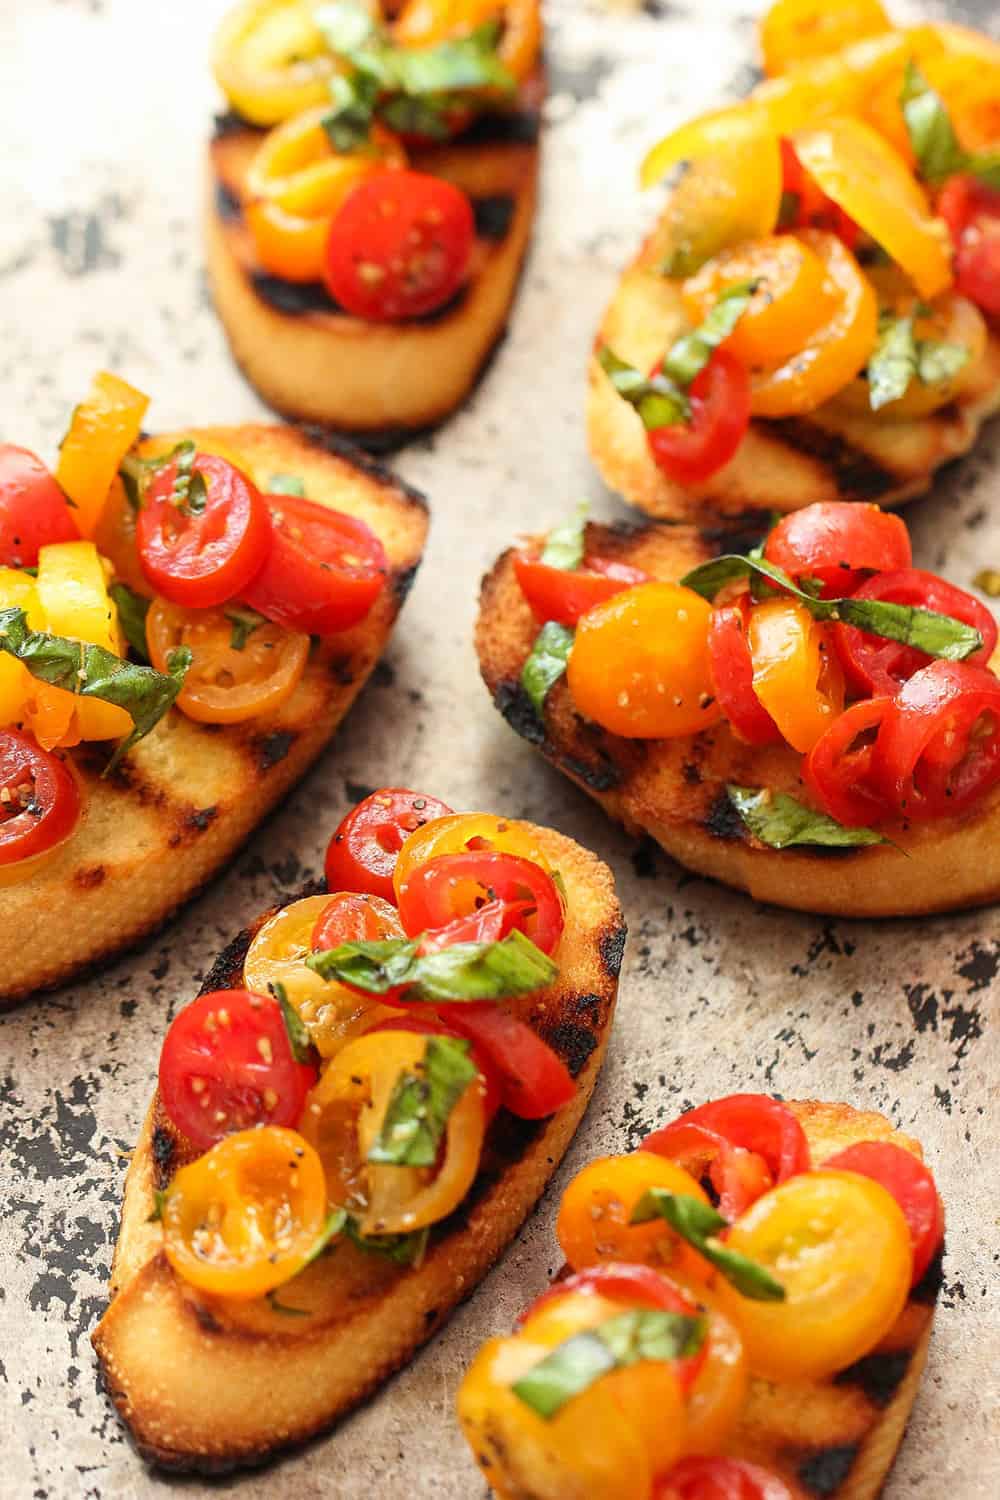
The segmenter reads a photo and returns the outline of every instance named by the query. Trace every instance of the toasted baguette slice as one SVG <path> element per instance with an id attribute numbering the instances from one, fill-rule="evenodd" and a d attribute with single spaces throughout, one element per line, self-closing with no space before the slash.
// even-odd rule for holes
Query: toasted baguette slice
<path id="1" fill-rule="evenodd" d="M 233 726 L 201 725 L 174 709 L 107 780 L 99 774 L 109 755 L 105 747 L 71 752 L 85 786 L 86 820 L 53 860 L 21 884 L 0 888 L 0 1005 L 63 980 L 143 937 L 202 886 L 303 774 L 330 739 L 379 660 L 420 561 L 428 524 L 424 499 L 363 456 L 315 433 L 266 425 L 192 430 L 194 438 L 225 451 L 263 484 L 275 472 L 300 476 L 311 499 L 365 519 L 384 542 L 392 572 L 371 613 L 360 625 L 313 646 L 304 675 L 292 696 L 275 711 Z M 59 912 L 58 934 L 52 932 L 51 913 Z M 155 440 L 167 446 L 180 435 Z"/>
<path id="2" fill-rule="evenodd" d="M 611 734 L 576 714 L 564 677 L 549 693 L 543 726 L 518 681 L 539 626 L 518 586 L 508 550 L 483 581 L 476 639 L 482 675 L 496 705 L 509 724 L 634 834 L 648 834 L 682 865 L 750 893 L 756 899 L 806 911 L 865 917 L 913 915 L 989 903 L 1000 898 L 1000 789 L 965 815 L 915 826 L 888 825 L 884 830 L 892 844 L 842 849 L 794 848 L 776 851 L 752 840 L 728 800 L 726 784 L 768 788 L 801 797 L 800 756 L 785 745 L 755 748 L 738 741 L 724 722 L 700 735 L 661 741 L 628 740 Z M 587 551 L 636 564 L 658 579 L 676 579 L 719 552 L 720 543 L 691 528 L 648 523 L 632 531 L 589 526 Z"/>
<path id="3" fill-rule="evenodd" d="M 653 460 L 639 414 L 617 394 L 594 355 L 589 362 L 587 417 L 590 453 L 607 485 L 648 515 L 669 520 L 703 520 L 712 514 L 730 517 L 757 510 L 786 513 L 821 500 L 860 500 L 894 508 L 928 490 L 938 467 L 970 450 L 984 421 L 1000 409 L 1000 337 L 991 332 L 985 355 L 953 402 L 925 419 L 901 420 L 843 412 L 832 402 L 806 417 L 777 420 L 754 419 L 734 458 L 701 486 L 689 489 L 670 481 Z M 636 367 L 647 371 L 687 326 L 677 284 L 656 272 L 655 234 L 619 283 L 600 329 L 595 347 L 608 346 Z"/>
<path id="4" fill-rule="evenodd" d="M 404 1270 L 345 1243 L 280 1290 L 279 1301 L 309 1310 L 310 1317 L 284 1317 L 263 1301 L 239 1307 L 197 1293 L 174 1274 L 162 1252 L 159 1226 L 149 1224 L 154 1189 L 165 1186 L 179 1166 L 199 1154 L 175 1132 L 155 1099 L 129 1170 L 111 1287 L 112 1301 L 93 1337 L 107 1387 L 144 1458 L 172 1469 L 214 1472 L 263 1461 L 283 1448 L 326 1429 L 401 1366 L 473 1289 L 515 1234 L 556 1169 L 586 1108 L 605 1052 L 615 1005 L 625 931 L 611 873 L 595 856 L 560 834 L 527 826 L 565 882 L 569 913 L 558 955 L 560 976 L 553 988 L 511 1004 L 561 1056 L 577 1079 L 578 1091 L 572 1102 L 549 1120 L 526 1123 L 502 1111 L 488 1132 L 482 1168 L 468 1197 L 450 1218 L 434 1229 L 423 1264 Z M 204 988 L 240 985 L 250 930 L 224 951 Z"/>
<path id="5" fill-rule="evenodd" d="M 206 212 L 207 262 L 211 290 L 238 365 L 264 400 L 280 413 L 346 430 L 368 446 L 387 449 L 444 420 L 466 398 L 504 331 L 534 219 L 538 177 L 537 108 L 542 89 L 538 81 L 528 87 L 524 108 L 509 116 L 488 117 L 452 144 L 414 153 L 412 166 L 452 182 L 471 196 L 478 232 L 468 282 L 456 298 L 431 316 L 403 323 L 373 324 L 341 313 L 320 285 L 297 286 L 262 272 L 242 212 L 248 167 L 263 135 L 226 117 L 209 150 L 209 196 Z"/>

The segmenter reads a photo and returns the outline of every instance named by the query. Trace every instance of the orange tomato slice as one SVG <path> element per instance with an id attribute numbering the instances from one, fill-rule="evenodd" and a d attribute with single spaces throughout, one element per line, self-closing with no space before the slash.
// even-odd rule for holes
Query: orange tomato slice
<path id="1" fill-rule="evenodd" d="M 291 695 L 304 673 L 311 644 L 307 635 L 289 632 L 267 621 L 251 631 L 241 648 L 234 645 L 234 623 L 223 609 L 187 610 L 157 598 L 147 615 L 147 636 L 152 664 L 161 672 L 166 672 L 172 650 L 185 645 L 192 651 L 192 662 L 175 705 L 190 718 L 201 723 L 238 723 L 276 709 Z"/>
<path id="2" fill-rule="evenodd" d="M 770 76 L 784 74 L 792 65 L 841 51 L 846 46 L 866 38 L 884 34 L 892 30 L 891 21 L 879 0 L 774 0 L 760 22 L 760 42 L 766 74 Z"/>
<path id="3" fill-rule="evenodd" d="M 74 506 L 74 519 L 83 537 L 92 536 L 122 460 L 139 437 L 149 398 L 117 376 L 103 371 L 95 376 L 89 393 L 74 410 L 69 428 L 61 446 L 56 478 Z"/>
<path id="4" fill-rule="evenodd" d="M 329 81 L 338 67 L 314 18 L 315 7 L 304 0 L 244 0 L 227 13 L 213 41 L 211 62 L 215 78 L 234 109 L 245 119 L 258 126 L 270 126 L 325 101 L 329 109 Z"/>
<path id="5" fill-rule="evenodd" d="M 747 637 L 753 666 L 753 690 L 789 744 L 802 753 L 810 750 L 844 707 L 844 679 L 826 627 L 814 619 L 805 606 L 791 598 L 776 598 L 757 604 L 751 609 Z"/>
<path id="6" fill-rule="evenodd" d="M 548 874 L 553 872 L 535 833 L 525 824 L 493 814 L 469 813 L 450 815 L 432 820 L 417 829 L 405 839 L 399 853 L 393 876 L 393 884 L 397 899 L 403 886 L 415 868 L 429 860 L 444 855 L 479 851 L 512 854 L 532 861 Z"/>

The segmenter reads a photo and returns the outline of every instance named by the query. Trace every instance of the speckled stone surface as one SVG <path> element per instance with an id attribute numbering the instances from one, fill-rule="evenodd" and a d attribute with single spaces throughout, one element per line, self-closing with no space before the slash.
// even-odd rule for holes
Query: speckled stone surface
<path id="1" fill-rule="evenodd" d="M 595 322 L 650 210 L 632 187 L 638 154 L 666 125 L 752 82 L 752 25 L 746 0 L 652 0 L 631 16 L 572 0 L 550 5 L 553 92 L 548 105 L 543 213 L 510 337 L 470 406 L 434 438 L 401 454 L 398 468 L 432 497 L 434 526 L 428 558 L 387 659 L 323 763 L 205 896 L 161 935 L 93 980 L 27 1004 L 0 1020 L 0 1494 L 17 1500 L 147 1496 L 163 1486 L 138 1461 L 97 1385 L 88 1336 L 102 1309 L 126 1159 L 149 1097 L 161 1035 L 220 947 L 250 915 L 319 870 L 326 834 L 355 797 L 384 781 L 422 786 L 460 808 L 487 807 L 553 823 L 595 848 L 616 868 L 630 927 L 616 1036 L 590 1111 L 562 1173 L 503 1263 L 407 1371 L 332 1436 L 267 1472 L 233 1482 L 245 1499 L 406 1495 L 466 1500 L 483 1492 L 451 1416 L 459 1370 L 484 1336 L 504 1328 L 558 1264 L 551 1227 L 560 1184 L 593 1153 L 635 1145 L 649 1128 L 689 1103 L 741 1087 L 832 1098 L 882 1110 L 923 1139 L 949 1206 L 944 1292 L 927 1375 L 888 1494 L 894 1500 L 984 1500 L 999 1493 L 996 1133 L 1000 935 L 995 911 L 879 926 L 784 915 L 691 877 L 628 840 L 505 728 L 481 689 L 470 642 L 478 575 L 513 534 L 559 516 L 584 492 L 600 517 L 622 513 L 591 474 L 582 437 L 582 369 Z M 262 409 L 233 366 L 204 288 L 197 219 L 203 141 L 215 100 L 204 57 L 223 0 L 7 0 L 0 8 L 3 137 L 0 248 L 2 436 L 52 455 L 70 409 L 98 365 L 111 366 L 154 395 L 155 425 L 257 419 Z M 1000 563 L 1000 447 L 996 431 L 909 516 L 920 560 L 966 585 L 979 565 Z M 997 18 L 991 0 L 946 8 L 954 19 Z"/>

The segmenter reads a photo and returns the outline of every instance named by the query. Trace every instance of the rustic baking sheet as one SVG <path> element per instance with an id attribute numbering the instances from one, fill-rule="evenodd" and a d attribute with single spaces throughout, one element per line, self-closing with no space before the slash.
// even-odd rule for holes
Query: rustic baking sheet
<path id="1" fill-rule="evenodd" d="M 888 1493 L 895 1500 L 975 1500 L 1000 1493 L 996 1195 L 998 928 L 995 912 L 877 925 L 786 915 L 691 877 L 628 840 L 505 728 L 481 689 L 470 642 L 478 576 L 514 533 L 559 516 L 584 492 L 600 517 L 622 513 L 591 475 L 582 438 L 582 370 L 595 321 L 650 209 L 633 189 L 637 157 L 661 128 L 752 82 L 750 0 L 650 0 L 639 13 L 562 0 L 549 6 L 553 91 L 549 102 L 543 211 L 511 334 L 471 404 L 443 432 L 399 456 L 400 471 L 432 497 L 431 550 L 388 657 L 322 764 L 217 883 L 167 931 L 95 979 L 33 1002 L 0 1020 L 0 1430 L 4 1435 L 0 1495 L 40 1499 L 145 1496 L 160 1486 L 135 1457 L 97 1383 L 88 1336 L 102 1309 L 127 1155 L 145 1111 L 165 1023 L 193 994 L 214 953 L 250 916 L 319 871 L 326 834 L 351 802 L 382 782 L 422 786 L 461 808 L 491 808 L 552 823 L 595 848 L 615 867 L 630 927 L 617 1028 L 603 1077 L 565 1170 L 500 1267 L 406 1372 L 327 1440 L 238 1485 L 245 1500 L 402 1494 L 460 1500 L 483 1493 L 451 1415 L 458 1372 L 485 1335 L 504 1329 L 557 1265 L 552 1224 L 559 1186 L 590 1155 L 634 1146 L 648 1129 L 692 1102 L 740 1088 L 845 1100 L 882 1110 L 923 1139 L 949 1206 L 945 1283 L 928 1371 Z M 3 437 L 52 455 L 70 409 L 98 365 L 110 366 L 154 395 L 152 422 L 164 427 L 259 418 L 263 411 L 232 365 L 204 287 L 197 224 L 201 149 L 215 99 L 204 56 L 224 0 L 6 0 L 0 7 L 2 162 L 0 289 Z M 919 560 L 966 585 L 979 566 L 1000 563 L 1000 448 L 996 431 L 910 515 Z M 998 18 L 991 0 L 946 8 L 954 19 Z M 45 940 L 59 943 L 58 911 Z"/>

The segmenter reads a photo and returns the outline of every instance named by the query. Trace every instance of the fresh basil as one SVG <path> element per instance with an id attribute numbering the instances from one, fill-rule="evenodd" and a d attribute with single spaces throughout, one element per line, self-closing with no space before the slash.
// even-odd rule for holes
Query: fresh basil
<path id="1" fill-rule="evenodd" d="M 408 999 L 424 1001 L 462 1001 L 499 999 L 532 993 L 551 984 L 559 972 L 556 964 L 544 954 L 517 928 L 499 942 L 463 942 L 434 953 L 419 955 L 422 938 L 346 943 L 335 949 L 310 955 L 306 960 L 307 966 L 326 980 L 336 980 L 371 994 L 383 995 L 400 986 L 406 986 Z"/>
<path id="2" fill-rule="evenodd" d="M 168 1194 L 167 1189 L 153 1189 L 153 1209 L 147 1217 L 146 1222 L 151 1223 L 162 1221 Z"/>
<path id="3" fill-rule="evenodd" d="M 183 440 L 167 453 L 145 459 L 131 451 L 121 461 L 118 472 L 124 486 L 127 499 L 134 510 L 140 510 L 145 502 L 146 491 L 151 481 L 160 470 L 173 461 L 184 462 L 193 461 L 196 448 L 192 440 Z"/>
<path id="4" fill-rule="evenodd" d="M 269 984 L 268 988 L 278 1003 L 293 1059 L 299 1064 L 314 1064 L 317 1056 L 316 1048 L 312 1042 L 308 1029 L 289 999 L 285 986 L 279 982 Z"/>
<path id="5" fill-rule="evenodd" d="M 333 108 L 320 122 L 334 150 L 343 154 L 362 153 L 368 146 L 379 90 L 378 81 L 356 71 L 352 77 L 334 75 L 329 86 Z"/>
<path id="6" fill-rule="evenodd" d="M 914 330 L 914 314 L 900 317 L 889 315 L 880 320 L 878 342 L 867 368 L 870 407 L 874 412 L 903 396 L 915 378 L 925 384 L 940 384 L 953 378 L 969 360 L 970 352 L 966 346 L 932 339 L 917 339 Z"/>
<path id="7" fill-rule="evenodd" d="M 912 57 L 907 64 L 900 96 L 900 104 L 909 139 L 921 176 L 935 186 L 958 172 L 971 174 L 990 187 L 1000 189 L 1000 151 L 968 152 L 961 145 L 945 102 L 929 82 Z"/>
<path id="8" fill-rule="evenodd" d="M 307 1317 L 311 1316 L 310 1310 L 289 1305 L 279 1300 L 277 1290 L 273 1289 L 265 1294 L 265 1298 L 272 1311 L 283 1316 L 294 1317 Z"/>
<path id="9" fill-rule="evenodd" d="M 344 1228 L 344 1235 L 360 1249 L 369 1254 L 376 1254 L 402 1267 L 417 1267 L 423 1262 L 429 1238 L 429 1227 L 407 1233 L 369 1236 L 362 1233 L 354 1217 L 348 1216 Z"/>
<path id="10" fill-rule="evenodd" d="M 287 473 L 275 473 L 270 476 L 267 486 L 267 493 L 289 495 L 305 499 L 306 491 L 304 482 L 300 476 Z"/>
<path id="11" fill-rule="evenodd" d="M 550 690 L 565 672 L 575 638 L 573 629 L 554 621 L 548 621 L 541 627 L 521 672 L 520 683 L 530 700 L 539 718 L 543 716 L 545 701 Z"/>
<path id="12" fill-rule="evenodd" d="M 268 623 L 265 616 L 245 605 L 233 604 L 225 608 L 223 612 L 232 625 L 230 644 L 231 648 L 238 651 L 244 650 L 248 639 L 255 630 Z"/>
<path id="13" fill-rule="evenodd" d="M 539 560 L 547 566 L 566 571 L 574 571 L 580 568 L 585 554 L 585 536 L 589 505 L 586 501 L 579 503 L 571 519 L 549 530 Z"/>
<path id="14" fill-rule="evenodd" d="M 109 593 L 117 608 L 118 620 L 131 649 L 143 662 L 148 664 L 150 660 L 146 633 L 146 620 L 152 601 L 144 596 L 137 593 L 121 582 L 110 585 Z"/>
<path id="15" fill-rule="evenodd" d="M 452 1111 L 478 1075 L 477 1067 L 470 1057 L 471 1043 L 465 1039 L 433 1036 L 427 1040 L 422 1061 L 414 1069 L 401 1071 L 392 1092 L 378 1136 L 367 1155 L 367 1160 L 375 1164 L 415 1167 L 433 1167 Z"/>
<path id="16" fill-rule="evenodd" d="M 770 790 L 727 785 L 727 792 L 730 802 L 751 834 L 761 843 L 779 850 L 795 845 L 830 847 L 863 847 L 889 842 L 873 829 L 845 827 L 827 815 L 813 810 L 787 794 Z"/>
<path id="17" fill-rule="evenodd" d="M 656 1309 L 634 1308 L 566 1339 L 510 1387 L 516 1396 L 545 1420 L 551 1420 L 570 1401 L 612 1370 L 625 1368 L 642 1361 L 672 1361 L 690 1357 L 699 1351 L 708 1331 L 705 1317 Z"/>
<path id="18" fill-rule="evenodd" d="M 0 609 L 0 648 L 19 659 L 33 676 L 54 686 L 85 697 L 91 697 L 123 707 L 133 718 L 133 731 L 117 747 L 106 771 L 114 769 L 124 754 L 149 733 L 170 708 L 179 693 L 192 658 L 188 647 L 177 648 L 168 659 L 168 674 L 163 674 L 148 666 L 128 662 L 97 645 L 30 629 L 24 609 Z"/>
<path id="19" fill-rule="evenodd" d="M 731 335 L 750 303 L 759 285 L 756 281 L 749 280 L 726 287 L 706 317 L 697 328 L 683 336 L 672 346 L 663 359 L 662 370 L 667 377 L 686 390 L 704 368 L 717 348 Z"/>
<path id="20" fill-rule="evenodd" d="M 690 405 L 684 392 L 671 380 L 660 372 L 649 377 L 623 360 L 607 345 L 598 352 L 598 361 L 618 394 L 636 410 L 646 430 L 651 431 L 685 422 L 690 417 Z"/>
<path id="21" fill-rule="evenodd" d="M 342 1207 L 337 1207 L 331 1210 L 325 1222 L 315 1243 L 309 1252 L 303 1265 L 303 1269 L 321 1256 L 333 1241 L 339 1237 L 345 1230 L 348 1218 L 346 1210 Z"/>
<path id="22" fill-rule="evenodd" d="M 728 1221 L 714 1208 L 689 1195 L 675 1194 L 660 1188 L 652 1188 L 643 1194 L 633 1211 L 630 1223 L 639 1224 L 662 1218 L 684 1239 L 721 1272 L 740 1294 L 752 1300 L 771 1301 L 785 1301 L 785 1289 L 765 1268 L 746 1256 L 725 1246 L 716 1237 L 719 1231 L 728 1227 Z"/>

